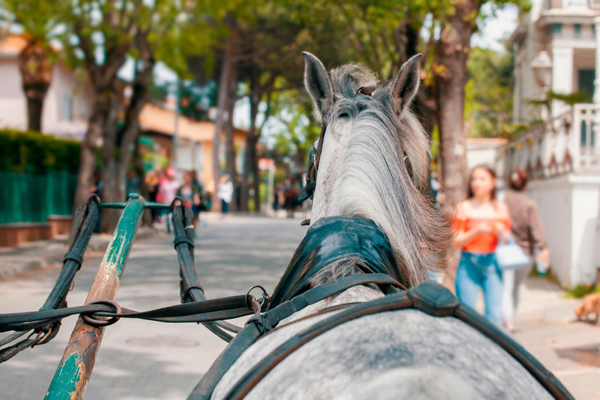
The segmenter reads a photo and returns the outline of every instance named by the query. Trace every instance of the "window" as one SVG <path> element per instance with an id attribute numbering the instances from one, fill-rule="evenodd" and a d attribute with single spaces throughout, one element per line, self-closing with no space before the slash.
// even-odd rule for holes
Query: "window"
<path id="1" fill-rule="evenodd" d="M 574 33 L 577 37 L 581 36 L 581 24 L 575 24 L 574 27 Z"/>
<path id="2" fill-rule="evenodd" d="M 558 23 L 556 23 L 552 25 L 552 33 L 557 35 L 561 34 L 562 30 L 562 25 Z"/>
<path id="3" fill-rule="evenodd" d="M 591 104 L 594 94 L 595 90 L 594 80 L 595 81 L 595 69 L 578 69 L 578 91 L 585 94 L 589 96 L 588 100 Z"/>
<path id="4" fill-rule="evenodd" d="M 62 119 L 68 121 L 72 121 L 73 119 L 73 113 L 72 111 L 73 107 L 73 103 L 71 94 L 65 94 L 63 98 L 62 115 Z"/>

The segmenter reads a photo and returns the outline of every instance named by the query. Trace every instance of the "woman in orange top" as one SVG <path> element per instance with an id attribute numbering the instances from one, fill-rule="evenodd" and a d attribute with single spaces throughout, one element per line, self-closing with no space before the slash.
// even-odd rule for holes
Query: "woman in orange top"
<path id="1" fill-rule="evenodd" d="M 460 300 L 474 309 L 480 290 L 483 290 L 485 305 L 485 316 L 494 323 L 499 324 L 501 320 L 501 307 L 503 292 L 502 275 L 495 258 L 495 252 L 498 240 L 507 241 L 510 230 L 509 214 L 506 205 L 496 201 L 496 177 L 493 170 L 485 166 L 477 166 L 471 172 L 467 199 L 457 205 L 452 228 L 457 232 L 453 242 L 454 247 L 462 250 L 461 258 L 458 268 L 455 282 L 457 295 Z"/>

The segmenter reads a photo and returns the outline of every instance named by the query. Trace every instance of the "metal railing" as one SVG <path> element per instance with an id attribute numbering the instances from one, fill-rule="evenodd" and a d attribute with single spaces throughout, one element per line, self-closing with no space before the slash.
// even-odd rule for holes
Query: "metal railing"
<path id="1" fill-rule="evenodd" d="M 498 150 L 498 155 L 496 159 L 496 171 L 499 176 L 506 177 L 511 169 L 521 168 L 526 171 L 532 179 L 542 179 L 573 172 L 577 173 L 594 172 L 600 172 L 600 148 L 595 130 L 600 126 L 595 121 L 600 110 L 600 106 L 592 104 L 576 104 L 568 110 L 549 121 L 535 125 Z"/>

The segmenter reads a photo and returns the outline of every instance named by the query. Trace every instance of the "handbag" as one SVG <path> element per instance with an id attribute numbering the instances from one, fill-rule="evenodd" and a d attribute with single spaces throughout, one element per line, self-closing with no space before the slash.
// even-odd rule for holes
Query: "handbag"
<path id="1" fill-rule="evenodd" d="M 501 270 L 515 270 L 526 266 L 531 262 L 531 258 L 527 256 L 520 246 L 515 241 L 513 236 L 511 234 L 508 243 L 499 242 L 495 251 L 496 260 L 498 265 Z"/>

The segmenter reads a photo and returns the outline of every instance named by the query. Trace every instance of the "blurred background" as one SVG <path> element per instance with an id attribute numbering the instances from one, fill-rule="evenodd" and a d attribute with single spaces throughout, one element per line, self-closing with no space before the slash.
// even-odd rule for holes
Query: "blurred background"
<path id="1" fill-rule="evenodd" d="M 534 354 L 573 381 L 570 390 L 600 371 L 600 345 L 594 337 L 596 328 L 586 324 L 572 329 L 574 299 L 595 291 L 600 277 L 600 139 L 600 2 L 596 0 L 415 0 L 411 1 L 197 0 L 0 0 L 0 279 L 4 279 L 6 300 L 16 298 L 18 285 L 44 285 L 42 275 L 28 275 L 22 283 L 15 275 L 57 262 L 71 227 L 73 210 L 95 192 L 106 202 L 123 202 L 131 192 L 166 204 L 192 184 L 199 239 L 218 240 L 223 251 L 245 244 L 249 250 L 286 236 L 288 260 L 304 231 L 296 226 L 301 218 L 310 217 L 310 204 L 296 202 L 304 183 L 309 150 L 321 130 L 312 113 L 312 102 L 303 88 L 304 62 L 300 54 L 307 50 L 321 59 L 328 70 L 349 62 L 367 64 L 384 82 L 395 77 L 401 65 L 414 55 L 422 52 L 421 88 L 412 106 L 431 140 L 431 190 L 439 207 L 453 207 L 466 197 L 470 169 L 483 163 L 495 170 L 500 199 L 507 190 L 510 171 L 519 168 L 530 176 L 526 194 L 536 202 L 550 252 L 550 269 L 542 279 L 534 268 L 520 315 L 524 344 L 543 340 L 547 347 Z M 169 227 L 167 216 L 146 212 L 141 230 L 152 240 Z M 97 230 L 98 251 L 118 222 L 119 212 L 103 212 Z M 270 261 L 255 253 L 243 262 L 284 267 L 286 257 Z M 261 218 L 283 219 L 278 225 Z M 268 238 L 256 229 L 274 232 Z M 595 398 L 584 390 L 580 398 Z M 244 274 L 260 274 L 250 267 Z M 218 214 L 230 214 L 225 222 Z"/>

